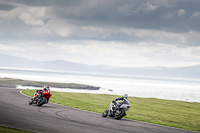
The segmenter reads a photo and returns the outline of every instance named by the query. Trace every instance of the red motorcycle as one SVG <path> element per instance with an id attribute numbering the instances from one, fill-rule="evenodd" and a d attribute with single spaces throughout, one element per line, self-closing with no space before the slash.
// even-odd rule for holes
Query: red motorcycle
<path id="1" fill-rule="evenodd" d="M 30 99 L 29 104 L 30 105 L 34 104 L 33 103 L 37 105 L 38 106 L 42 106 L 44 104 L 48 103 L 49 99 L 52 95 L 50 89 L 49 88 L 47 89 L 42 89 L 44 90 L 41 89 L 37 90 L 34 95 L 34 97 Z"/>

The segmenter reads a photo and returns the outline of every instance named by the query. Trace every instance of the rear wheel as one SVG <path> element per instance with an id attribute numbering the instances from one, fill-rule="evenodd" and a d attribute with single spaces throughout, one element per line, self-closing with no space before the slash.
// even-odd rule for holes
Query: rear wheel
<path id="1" fill-rule="evenodd" d="M 115 116 L 115 120 L 116 118 L 118 120 L 125 116 L 126 114 L 124 109 L 116 111 L 114 118 Z"/>
<path id="2" fill-rule="evenodd" d="M 46 98 L 45 97 L 41 97 L 38 101 L 37 106 L 41 106 L 46 102 Z"/>
<path id="3" fill-rule="evenodd" d="M 107 117 L 108 115 L 108 111 L 110 110 L 107 110 L 103 112 L 102 117 Z"/>

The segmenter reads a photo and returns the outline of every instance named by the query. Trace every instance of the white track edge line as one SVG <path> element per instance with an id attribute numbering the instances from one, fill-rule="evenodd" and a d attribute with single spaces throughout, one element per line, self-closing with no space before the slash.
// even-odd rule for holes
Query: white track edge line
<path id="1" fill-rule="evenodd" d="M 67 106 L 61 104 L 50 102 L 48 103 L 54 104 L 59 106 L 71 108 L 75 110 L 81 110 L 79 111 L 89 112 L 97 114 L 101 114 L 102 113 L 98 113 L 90 111 L 80 109 Z M 22 92 L 24 90 L 21 90 L 20 93 L 25 96 L 28 97 L 32 98 L 32 97 L 27 95 Z"/>

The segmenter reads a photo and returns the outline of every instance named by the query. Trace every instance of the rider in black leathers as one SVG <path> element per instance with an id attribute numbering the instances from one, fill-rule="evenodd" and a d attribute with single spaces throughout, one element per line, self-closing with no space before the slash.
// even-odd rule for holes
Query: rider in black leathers
<path id="1" fill-rule="evenodd" d="M 126 102 L 126 99 L 128 99 L 128 95 L 126 93 L 123 97 L 117 98 L 111 102 L 115 104 L 114 105 L 118 108 L 125 102 Z M 121 104 L 119 105 L 117 105 L 116 101 L 119 101 L 117 100 L 122 100 Z M 110 113 L 112 109 L 113 108 L 109 107 L 109 115 Z M 110 104 L 110 106 L 111 106 L 111 105 Z"/>

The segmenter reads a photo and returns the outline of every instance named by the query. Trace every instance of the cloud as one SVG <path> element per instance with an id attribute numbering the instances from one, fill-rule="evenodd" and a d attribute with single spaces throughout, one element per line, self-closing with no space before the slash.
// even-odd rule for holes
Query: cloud
<path id="1" fill-rule="evenodd" d="M 141 4 L 141 6 L 137 9 L 143 11 L 149 11 L 147 12 L 152 11 L 153 11 L 157 9 L 158 7 L 159 6 L 152 3 L 148 2 L 147 3 Z"/>
<path id="2" fill-rule="evenodd" d="M 20 48 L 17 46 L 9 46 L 4 44 L 0 44 L 0 50 L 11 51 L 25 51 L 25 49 L 24 48 Z"/>
<path id="3" fill-rule="evenodd" d="M 25 24 L 33 26 L 40 26 L 44 25 L 43 19 L 45 18 L 45 8 L 35 7 L 31 7 L 21 6 L 21 5 L 16 7 L 11 10 L 7 11 L 0 11 L 2 15 L 1 16 L 0 18 L 4 21 L 10 21 L 11 19 L 15 20 L 13 19 L 19 19 L 25 23 Z"/>
<path id="4" fill-rule="evenodd" d="M 169 0 L 142 0 L 138 1 L 122 0 L 100 0 L 78 0 L 74 1 L 66 0 L 60 0 L 56 1 L 52 0 L 17 1 L 13 0 L 2 0 L 0 3 L 0 34 L 1 52 L 8 51 L 12 54 L 23 56 L 23 52 L 18 52 L 24 48 L 29 50 L 32 58 L 36 57 L 40 58 L 41 54 L 47 49 L 53 54 L 42 56 L 43 60 L 63 58 L 62 59 L 85 63 L 84 62 L 97 64 L 122 65 L 126 66 L 165 65 L 173 66 L 179 64 L 195 63 L 199 62 L 199 43 L 200 29 L 199 25 L 200 17 L 199 6 L 200 2 L 196 0 L 177 0 L 173 1 Z M 8 46 L 2 44 L 10 44 Z"/>
<path id="5" fill-rule="evenodd" d="M 135 7 L 134 3 L 123 5 L 117 8 L 117 10 L 120 14 L 128 16 L 132 16 L 136 14 L 138 14 L 142 12 L 148 12 L 148 13 L 157 9 L 158 7 L 158 5 L 148 2 L 146 3 L 141 3 L 140 5 L 136 6 Z"/>
<path id="6" fill-rule="evenodd" d="M 52 35 L 52 34 L 62 37 L 67 37 L 73 34 L 77 34 L 74 32 L 77 32 L 77 26 L 72 24 L 69 24 L 65 21 L 63 21 L 59 19 L 51 19 L 43 26 L 39 27 L 35 27 L 34 26 L 33 31 L 39 34 L 47 34 Z"/>
<path id="7" fill-rule="evenodd" d="M 186 14 L 186 11 L 182 9 L 181 9 L 177 11 L 178 16 L 182 16 L 182 15 Z"/>
<path id="8" fill-rule="evenodd" d="M 20 14 L 19 15 L 19 19 L 23 21 L 25 24 L 33 26 L 43 26 L 44 24 L 43 18 L 45 17 L 45 8 L 30 8 L 28 9 L 22 13 Z"/>
<path id="9" fill-rule="evenodd" d="M 48 60 L 63 60 L 76 62 L 93 65 L 98 64 L 104 64 L 112 66 L 134 67 L 145 66 L 168 66 L 172 67 L 177 66 L 186 66 L 198 64 L 200 60 L 200 46 L 196 47 L 197 46 L 190 46 L 184 47 L 171 44 L 162 43 L 146 42 L 139 42 L 135 43 L 131 42 L 104 41 L 90 40 L 63 40 L 65 41 L 49 42 L 29 42 L 25 43 L 20 42 L 15 44 L 0 44 L 0 52 L 6 54 L 11 54 L 15 53 L 15 56 L 24 57 L 24 53 L 26 56 L 26 58 L 30 58 L 35 60 L 39 60 L 43 61 Z"/>
<path id="10" fill-rule="evenodd" d="M 14 9 L 16 7 L 14 5 L 6 4 L 1 3 L 3 4 L 1 4 L 0 2 L 0 11 L 8 11 Z"/>
<path id="11" fill-rule="evenodd" d="M 122 2 L 123 1 L 97 1 L 95 0 L 91 2 L 87 1 L 72 1 L 74 2 L 66 1 L 61 1 L 57 2 L 50 0 L 48 1 L 46 0 L 42 2 L 40 1 L 29 2 L 31 1 L 23 1 L 15 4 L 18 8 L 23 8 L 18 15 L 20 20 L 21 20 L 26 24 L 34 26 L 41 26 L 45 24 L 46 20 L 53 19 L 51 18 L 60 20 L 67 21 L 68 24 L 72 23 L 78 26 L 86 26 L 90 25 L 95 27 L 105 25 L 111 26 L 111 25 L 135 28 L 146 28 L 154 30 L 160 30 L 160 28 L 164 28 L 169 31 L 172 32 L 180 31 L 185 32 L 185 31 L 181 29 L 189 30 L 182 27 L 182 24 L 185 24 L 184 21 L 177 19 L 176 15 L 183 17 L 186 13 L 190 14 L 195 12 L 195 10 L 198 10 L 196 6 L 197 4 L 194 0 L 188 4 L 188 1 L 171 1 L 165 0 L 157 1 L 153 0 L 149 1 L 130 1 L 126 0 Z M 186 15 L 184 19 L 190 22 L 186 25 L 189 29 L 193 29 L 199 25 L 196 24 L 191 27 L 190 20 L 189 21 Z M 187 8 L 186 4 L 187 4 L 194 7 L 193 9 Z M 42 12 L 43 16 L 38 16 L 37 14 Z M 168 20 L 162 20 L 162 18 L 171 18 Z M 16 13 L 20 11 L 15 10 Z M 12 3 L 14 6 L 14 1 Z"/>
<path id="12" fill-rule="evenodd" d="M 87 62 L 87 64 L 103 64 L 128 67 L 131 66 L 177 66 L 182 65 L 180 66 L 195 64 L 200 61 L 200 57 L 198 53 L 200 51 L 200 47 L 179 47 L 175 45 L 158 43 L 141 42 L 136 44 L 132 45 L 128 43 L 112 42 L 90 41 L 71 41 L 69 42 L 51 43 L 47 45 L 53 49 L 57 49 L 62 56 L 63 59 L 79 62 Z"/>
<path id="13" fill-rule="evenodd" d="M 200 15 L 200 11 L 197 11 L 193 13 L 192 16 L 193 17 L 199 17 Z"/>

